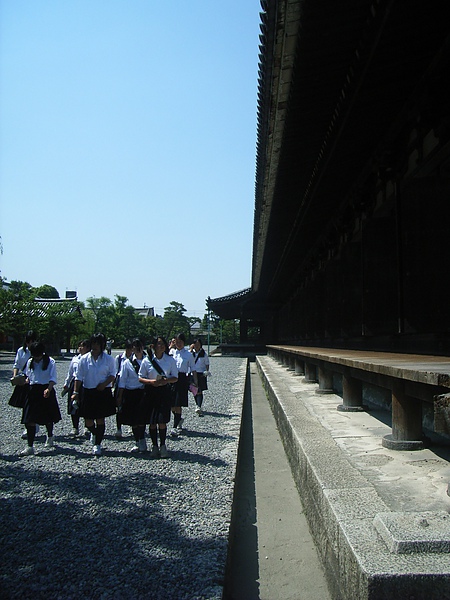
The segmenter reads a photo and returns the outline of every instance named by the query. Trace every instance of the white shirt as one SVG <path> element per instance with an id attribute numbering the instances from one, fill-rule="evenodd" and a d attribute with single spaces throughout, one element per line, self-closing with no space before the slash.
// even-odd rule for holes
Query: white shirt
<path id="1" fill-rule="evenodd" d="M 82 355 L 78 354 L 72 358 L 69 368 L 67 376 L 64 383 L 64 387 L 68 388 L 73 378 L 75 378 L 76 373 L 79 361 Z"/>
<path id="2" fill-rule="evenodd" d="M 203 356 L 197 358 L 198 354 L 197 354 L 193 351 L 192 353 L 196 367 L 196 371 L 202 373 L 209 370 L 209 366 L 210 366 L 208 354 L 205 351 Z"/>
<path id="3" fill-rule="evenodd" d="M 179 373 L 187 373 L 197 371 L 197 369 L 193 355 L 189 351 L 185 346 L 181 350 L 175 349 L 173 356 Z"/>
<path id="4" fill-rule="evenodd" d="M 13 369 L 17 369 L 21 372 L 25 372 L 26 367 L 28 360 L 31 356 L 30 349 L 29 351 L 28 346 L 24 351 L 23 347 L 20 347 L 17 352 L 16 355 L 13 367 Z"/>
<path id="5" fill-rule="evenodd" d="M 115 359 L 116 374 L 119 375 L 123 362 L 128 358 L 126 354 L 126 351 L 125 351 L 121 354 L 116 356 Z"/>
<path id="6" fill-rule="evenodd" d="M 178 377 L 178 372 L 175 361 L 171 356 L 164 353 L 160 359 L 159 359 L 154 356 L 153 359 L 161 368 L 167 378 Z M 159 374 L 159 373 L 152 364 L 149 357 L 145 357 L 141 365 L 139 372 L 139 376 L 145 379 L 155 380 Z"/>
<path id="7" fill-rule="evenodd" d="M 95 389 L 100 384 L 106 381 L 110 376 L 115 377 L 116 375 L 114 357 L 104 352 L 100 354 L 96 361 L 93 359 L 91 351 L 81 357 L 78 366 L 75 378 L 78 381 L 82 381 L 85 388 L 90 389 Z M 112 383 L 109 383 L 107 387 L 111 387 Z"/>
<path id="8" fill-rule="evenodd" d="M 139 375 L 140 369 L 136 372 L 134 364 L 133 366 L 133 361 L 136 360 L 140 367 L 143 361 L 143 360 L 138 359 L 133 355 L 130 359 L 126 359 L 122 362 L 121 367 L 118 387 L 131 390 L 144 388 L 144 384 L 139 381 Z"/>
<path id="9" fill-rule="evenodd" d="M 54 359 L 50 357 L 50 361 L 48 366 L 46 370 L 41 369 L 43 364 L 42 360 L 38 362 L 34 361 L 34 367 L 32 370 L 30 366 L 32 358 L 28 361 L 26 369 L 26 374 L 28 378 L 31 385 L 37 384 L 41 384 L 46 385 L 51 381 L 56 384 L 57 379 L 56 372 L 56 364 Z"/>

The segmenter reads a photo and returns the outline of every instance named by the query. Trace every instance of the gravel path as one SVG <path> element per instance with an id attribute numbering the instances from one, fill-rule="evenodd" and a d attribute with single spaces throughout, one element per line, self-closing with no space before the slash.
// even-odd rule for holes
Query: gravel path
<path id="1" fill-rule="evenodd" d="M 168 439 L 169 459 L 150 459 L 149 453 L 136 455 L 130 453 L 133 442 L 128 426 L 123 428 L 127 434 L 119 441 L 114 438 L 115 418 L 108 418 L 103 457 L 93 457 L 90 442 L 84 438 L 70 439 L 71 423 L 66 411 L 66 398 L 59 401 L 63 420 L 55 426 L 56 448 L 44 449 L 45 435 L 38 437 L 35 443 L 36 455 L 25 457 L 17 456 L 26 444 L 21 438 L 20 411 L 7 405 L 12 389 L 9 382 L 14 356 L 4 351 L 0 356 L 0 538 L 2 558 L 0 570 L 0 598 L 43 599 L 123 599 L 180 600 L 221 599 L 246 369 L 246 359 L 225 357 L 211 357 L 210 391 L 205 393 L 205 417 L 197 417 L 192 406 L 184 410 L 186 432 L 177 440 Z M 71 360 L 58 360 L 58 397 Z"/>

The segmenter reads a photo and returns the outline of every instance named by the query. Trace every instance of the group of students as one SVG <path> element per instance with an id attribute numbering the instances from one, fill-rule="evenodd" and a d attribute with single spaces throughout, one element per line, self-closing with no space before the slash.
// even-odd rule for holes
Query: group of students
<path id="1" fill-rule="evenodd" d="M 105 419 L 115 414 L 117 427 L 116 437 L 121 437 L 122 424 L 131 426 L 135 442 L 131 452 L 147 452 L 146 427 L 152 444 L 151 457 L 169 458 L 166 444 L 167 426 L 173 413 L 173 427 L 170 434 L 174 439 L 180 435 L 183 423 L 182 408 L 188 406 L 189 388 L 194 395 L 197 415 L 202 416 L 203 392 L 208 389 L 209 359 L 200 339 L 196 339 L 190 349 L 186 348 L 186 338 L 181 332 L 168 344 L 163 336 L 157 336 L 145 352 L 142 343 L 138 338 L 128 343 L 124 353 L 115 358 L 105 351 L 106 339 L 103 334 L 98 333 L 80 342 L 77 355 L 73 357 L 61 394 L 67 396 L 67 409 L 72 421 L 72 433 L 74 437 L 79 435 L 80 418 L 84 419 L 86 431 L 92 442 L 94 455 L 101 456 L 105 430 Z M 54 359 L 47 355 L 42 343 L 35 341 L 34 332 L 28 332 L 23 346 L 18 350 L 13 369 L 13 380 L 22 373 L 24 377 L 23 385 L 16 385 L 9 403 L 22 408 L 22 421 L 26 429 L 27 446 L 20 454 L 24 456 L 34 454 L 34 443 L 37 425 L 44 425 L 47 430 L 46 447 L 53 447 L 53 426 L 62 419 L 54 387 L 56 383 L 56 367 Z"/>

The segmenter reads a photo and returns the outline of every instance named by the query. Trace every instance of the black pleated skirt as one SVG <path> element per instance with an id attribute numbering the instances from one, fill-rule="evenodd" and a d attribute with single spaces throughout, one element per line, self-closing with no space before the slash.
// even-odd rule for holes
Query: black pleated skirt
<path id="1" fill-rule="evenodd" d="M 15 386 L 12 394 L 8 403 L 9 405 L 14 407 L 23 409 L 25 405 L 25 401 L 27 396 L 29 392 L 29 384 L 25 384 L 23 385 L 17 385 Z"/>
<path id="2" fill-rule="evenodd" d="M 49 385 L 35 384 L 29 386 L 29 390 L 25 400 L 21 422 L 22 424 L 35 423 L 41 425 L 45 425 L 49 423 L 58 423 L 61 419 L 61 415 L 54 388 L 50 393 L 49 398 L 42 396 Z"/>
<path id="3" fill-rule="evenodd" d="M 198 387 L 199 393 L 201 393 L 206 390 L 208 389 L 207 381 L 207 377 L 206 377 L 201 373 L 197 372 Z"/>
<path id="4" fill-rule="evenodd" d="M 148 423 L 149 414 L 148 403 L 145 397 L 144 388 L 139 389 L 124 389 L 123 392 L 122 399 L 121 420 L 122 424 L 134 426 L 137 425 L 142 425 Z"/>
<path id="5" fill-rule="evenodd" d="M 178 381 L 174 384 L 175 390 L 175 397 L 173 407 L 188 407 L 188 392 L 190 380 L 189 376 L 185 373 L 178 373 Z"/>
<path id="6" fill-rule="evenodd" d="M 171 408 L 173 400 L 173 397 L 171 389 L 169 385 L 158 387 L 154 387 L 150 385 L 147 385 L 145 391 L 145 395 L 147 399 L 147 405 L 149 408 L 149 419 L 145 422 L 152 425 L 170 422 L 171 416 Z"/>
<path id="7" fill-rule="evenodd" d="M 79 415 L 90 420 L 107 417 L 115 414 L 116 410 L 115 401 L 112 394 L 111 388 L 107 386 L 104 390 L 100 391 L 95 388 L 92 389 L 84 388 L 84 392 L 81 401 Z"/>

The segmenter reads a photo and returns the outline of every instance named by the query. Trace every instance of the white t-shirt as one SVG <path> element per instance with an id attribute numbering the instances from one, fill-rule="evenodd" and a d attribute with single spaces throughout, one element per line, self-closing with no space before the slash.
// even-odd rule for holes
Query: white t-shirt
<path id="1" fill-rule="evenodd" d="M 204 356 L 196 357 L 199 355 L 194 352 L 192 353 L 196 367 L 196 371 L 202 373 L 209 370 L 209 357 L 205 350 L 204 352 Z"/>
<path id="2" fill-rule="evenodd" d="M 34 368 L 32 369 L 30 368 L 31 360 L 33 359 L 30 358 L 27 364 L 26 370 L 26 374 L 28 378 L 31 385 L 37 384 L 41 384 L 46 385 L 51 381 L 56 384 L 57 379 L 56 370 L 56 364 L 53 358 L 49 357 L 50 362 L 46 370 L 42 369 L 43 364 L 42 360 L 38 362 L 34 361 Z"/>
<path id="3" fill-rule="evenodd" d="M 67 376 L 64 383 L 64 387 L 68 388 L 73 378 L 75 378 L 76 373 L 79 361 L 82 355 L 78 354 L 72 358 L 69 368 Z"/>
<path id="4" fill-rule="evenodd" d="M 173 356 L 179 373 L 187 373 L 197 371 L 197 369 L 193 355 L 189 351 L 185 346 L 181 350 L 175 349 Z"/>
<path id="5" fill-rule="evenodd" d="M 114 357 L 104 352 L 100 354 L 96 361 L 93 359 L 91 351 L 81 357 L 78 366 L 75 378 L 78 381 L 82 381 L 85 388 L 90 389 L 95 389 L 100 384 L 106 381 L 110 376 L 115 377 L 116 375 Z M 111 387 L 112 383 L 109 383 L 107 387 Z"/>
<path id="6" fill-rule="evenodd" d="M 26 366 L 29 359 L 31 355 L 30 351 L 27 347 L 24 351 L 23 347 L 20 347 L 17 352 L 16 355 L 13 367 L 13 369 L 17 369 L 21 372 L 25 372 Z"/>
<path id="7" fill-rule="evenodd" d="M 143 361 L 133 356 L 129 358 L 131 359 L 127 359 L 122 362 L 121 367 L 119 381 L 119 388 L 127 389 L 132 390 L 137 389 L 141 389 L 145 386 L 139 380 L 140 367 Z M 133 362 L 135 359 L 139 365 L 139 369 L 137 373 Z"/>
<path id="8" fill-rule="evenodd" d="M 156 355 L 153 359 L 161 368 L 167 378 L 178 377 L 178 372 L 175 361 L 171 356 L 164 353 L 160 359 L 156 358 Z M 139 372 L 139 376 L 143 378 L 153 380 L 157 378 L 158 372 L 152 364 L 149 358 L 145 357 L 141 365 Z"/>

